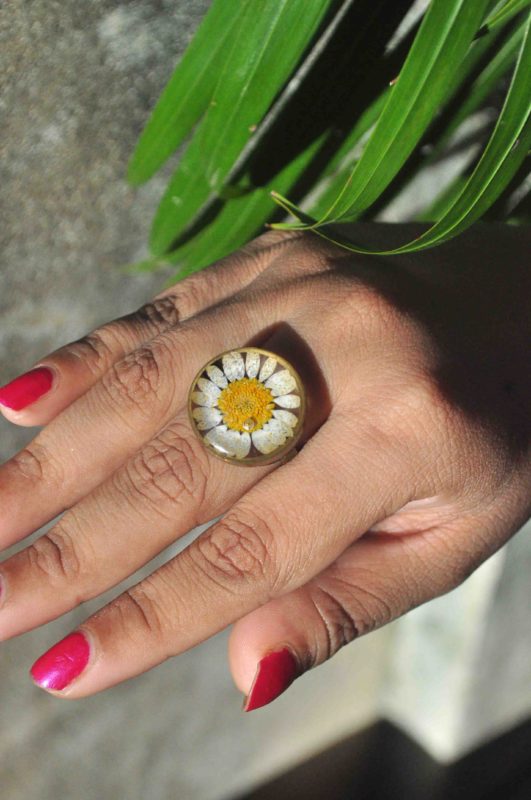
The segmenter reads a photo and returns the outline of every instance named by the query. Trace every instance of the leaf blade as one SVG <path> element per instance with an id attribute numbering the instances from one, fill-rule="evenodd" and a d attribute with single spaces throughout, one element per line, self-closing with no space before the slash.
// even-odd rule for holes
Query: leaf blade
<path id="1" fill-rule="evenodd" d="M 514 74 L 501 112 L 494 130 L 481 158 L 466 185 L 451 207 L 441 219 L 407 251 L 411 252 L 451 239 L 479 218 L 490 206 L 508 184 L 525 158 L 531 145 L 531 14 L 530 14 Z"/>
<path id="2" fill-rule="evenodd" d="M 340 235 L 324 228 L 313 228 L 318 235 L 353 252 L 374 255 L 392 255 L 416 252 L 432 247 L 454 237 L 478 219 L 497 198 L 509 183 L 526 157 L 531 145 L 531 13 L 527 21 L 523 40 L 515 69 L 504 104 L 496 125 L 482 156 L 464 187 L 442 217 L 422 235 L 413 241 L 391 250 L 377 251 L 357 246 L 342 239 Z M 292 205 L 287 209 L 301 218 L 301 211 Z"/>
<path id="3" fill-rule="evenodd" d="M 234 12 L 237 4 L 232 0 L 214 0 L 165 87 L 142 132 L 129 162 L 127 177 L 131 185 L 138 185 L 148 180 L 184 140 L 198 120 L 206 110 L 216 84 L 216 78 L 225 43 L 233 28 L 237 17 Z"/>
<path id="4" fill-rule="evenodd" d="M 355 187 L 348 199 L 334 211 L 334 220 L 345 219 L 366 210 L 389 184 L 418 142 L 447 95 L 451 81 L 481 22 L 487 5 L 486 0 L 471 4 L 463 0 L 453 0 L 450 8 L 449 0 L 433 0 L 428 10 L 398 79 L 366 148 L 351 177 L 350 185 Z"/>
<path id="5" fill-rule="evenodd" d="M 141 263 L 138 267 L 142 272 L 169 264 L 179 264 L 179 270 L 173 279 L 178 280 L 202 269 L 214 261 L 223 257 L 248 241 L 271 216 L 275 209 L 270 193 L 273 187 L 278 187 L 283 191 L 288 191 L 308 166 L 321 146 L 326 135 L 322 135 L 312 142 L 305 150 L 300 153 L 264 186 L 256 188 L 246 195 L 237 196 L 226 202 L 218 217 L 203 230 L 197 237 L 161 258 Z"/>
<path id="6" fill-rule="evenodd" d="M 333 0 L 263 0 L 258 9 L 255 3 L 248 4 L 240 16 L 238 28 L 233 37 L 231 52 L 220 75 L 215 92 L 215 105 L 210 106 L 163 197 L 153 223 L 150 241 L 152 252 L 159 255 L 165 252 L 210 197 L 220 190 L 242 150 L 252 137 L 254 126 L 259 124 L 274 98 L 292 72 L 304 50 Z M 226 116 L 226 107 L 231 109 L 228 120 Z"/>
<path id="7" fill-rule="evenodd" d="M 502 7 L 492 13 L 487 19 L 479 33 L 491 31 L 507 22 L 531 4 L 531 0 L 507 0 Z"/>

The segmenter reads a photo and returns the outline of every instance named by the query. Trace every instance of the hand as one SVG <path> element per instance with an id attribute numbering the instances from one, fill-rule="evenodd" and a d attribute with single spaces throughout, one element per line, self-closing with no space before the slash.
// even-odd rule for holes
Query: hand
<path id="1" fill-rule="evenodd" d="M 299 674 L 331 657 L 342 645 L 459 584 L 522 525 L 529 514 L 531 373 L 529 366 L 531 275 L 526 264 L 530 233 L 515 228 L 479 226 L 456 241 L 413 257 L 369 258 L 354 256 L 312 235 L 268 233 L 216 265 L 177 284 L 136 313 L 116 321 L 42 359 L 37 369 L 0 390 L 3 414 L 15 424 L 46 426 L 27 447 L 0 468 L 0 546 L 7 547 L 65 511 L 53 529 L 1 565 L 0 637 L 8 638 L 43 624 L 119 583 L 192 527 L 224 515 L 176 557 L 98 612 L 33 666 L 34 680 L 59 696 L 78 698 L 105 689 L 184 651 L 233 622 L 229 657 L 236 684 L 247 696 L 247 710 L 269 702 Z M 289 463 L 243 469 L 223 462 L 206 452 L 191 430 L 186 411 L 187 390 L 198 369 L 219 352 L 250 343 L 284 355 L 301 373 L 310 399 L 300 451 Z M 384 245 L 389 236 L 405 241 L 412 232 L 383 226 L 355 226 L 352 234 Z"/>

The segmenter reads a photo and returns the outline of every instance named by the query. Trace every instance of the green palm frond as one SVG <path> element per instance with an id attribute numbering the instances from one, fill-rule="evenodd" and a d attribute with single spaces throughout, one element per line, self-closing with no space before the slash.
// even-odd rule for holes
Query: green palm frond
<path id="1" fill-rule="evenodd" d="M 530 40 L 531 0 L 432 0 L 421 20 L 415 20 L 412 0 L 397 0 L 392 4 L 379 0 L 215 0 L 164 91 L 140 139 L 129 166 L 129 179 L 134 185 L 149 179 L 183 141 L 189 140 L 154 217 L 150 241 L 152 255 L 134 268 L 148 271 L 166 263 L 178 265 L 180 278 L 200 269 L 249 240 L 267 224 L 279 228 L 306 228 L 356 251 L 355 243 L 343 241 L 330 226 L 339 221 L 369 218 L 444 154 L 461 126 L 487 102 L 505 95 L 497 121 L 474 167 L 464 165 L 461 172 L 416 218 L 435 220 L 426 235 L 392 252 L 406 252 L 433 246 L 456 235 L 482 216 L 519 175 L 530 144 L 531 55 Z M 284 212 L 296 218 L 292 223 L 281 220 Z"/>

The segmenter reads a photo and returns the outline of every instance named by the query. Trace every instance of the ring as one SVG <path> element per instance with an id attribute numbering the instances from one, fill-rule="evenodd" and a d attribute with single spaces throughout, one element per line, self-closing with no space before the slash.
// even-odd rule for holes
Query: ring
<path id="1" fill-rule="evenodd" d="M 295 446 L 302 431 L 306 403 L 304 387 L 300 377 L 292 365 L 279 355 L 260 348 L 244 347 L 220 353 L 200 369 L 191 385 L 188 400 L 189 417 L 194 431 L 208 451 L 228 462 L 248 466 L 269 464 L 283 459 Z"/>

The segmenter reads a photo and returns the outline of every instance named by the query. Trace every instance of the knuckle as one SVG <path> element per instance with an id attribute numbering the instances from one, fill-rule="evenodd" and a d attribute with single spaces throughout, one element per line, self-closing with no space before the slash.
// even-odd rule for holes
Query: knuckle
<path id="1" fill-rule="evenodd" d="M 72 535 L 62 525 L 56 525 L 53 529 L 36 540 L 27 550 L 27 555 L 31 567 L 45 576 L 49 581 L 62 583 L 76 581 L 80 578 L 82 571 L 81 561 Z"/>
<path id="2" fill-rule="evenodd" d="M 179 321 L 179 314 L 174 294 L 157 298 L 143 305 L 137 311 L 106 324 L 101 327 L 66 345 L 61 351 L 81 361 L 94 375 L 99 375 L 103 372 L 130 348 L 134 347 L 140 331 L 146 331 L 146 335 L 152 337 L 176 325 Z"/>
<path id="3" fill-rule="evenodd" d="M 205 306 L 205 298 L 211 296 L 209 289 L 213 280 L 208 269 L 202 271 L 197 275 L 192 275 L 172 290 L 172 302 L 179 320 L 183 320 L 199 312 Z"/>
<path id="4" fill-rule="evenodd" d="M 166 608 L 167 604 L 161 602 L 156 591 L 149 587 L 149 577 L 141 583 L 126 590 L 116 601 L 117 609 L 126 629 L 131 629 L 136 636 L 147 636 L 163 641 L 173 628 L 172 614 Z"/>
<path id="5" fill-rule="evenodd" d="M 317 248 L 320 246 L 320 242 L 315 242 L 315 238 L 303 231 L 292 231 L 270 230 L 263 233 L 240 248 L 239 252 L 255 258 L 267 258 L 275 255 L 277 251 L 288 249 L 293 245 L 295 250 L 302 244 L 307 243 Z"/>
<path id="6" fill-rule="evenodd" d="M 362 334 L 364 343 L 377 342 L 381 340 L 382 334 L 394 330 L 398 313 L 388 302 L 378 289 L 362 278 L 351 275 L 346 275 L 338 270 L 324 277 L 333 290 L 333 312 L 337 319 L 338 325 L 343 326 L 358 338 Z"/>
<path id="7" fill-rule="evenodd" d="M 313 659 L 312 665 L 326 661 L 345 645 L 354 640 L 359 634 L 357 623 L 348 602 L 344 600 L 339 591 L 333 592 L 316 583 L 311 590 L 311 600 L 321 627 L 317 634 L 315 645 L 312 649 Z"/>
<path id="8" fill-rule="evenodd" d="M 353 586 L 352 607 L 352 613 L 353 617 L 356 621 L 356 627 L 360 635 L 370 632 L 385 625 L 391 621 L 397 614 L 394 610 L 394 605 L 391 599 L 387 597 L 387 592 L 379 588 L 370 588 L 361 582 Z"/>
<path id="9" fill-rule="evenodd" d="M 377 441 L 383 441 L 391 448 L 398 446 L 403 453 L 413 449 L 416 453 L 419 444 L 425 453 L 431 451 L 426 447 L 429 443 L 432 447 L 445 446 L 452 438 L 452 433 L 455 426 L 455 416 L 449 402 L 445 397 L 438 383 L 431 375 L 395 366 L 387 370 L 376 380 L 375 390 L 368 393 L 366 400 L 359 404 L 360 412 L 364 412 L 364 421 L 368 430 L 373 431 Z"/>
<path id="10" fill-rule="evenodd" d="M 175 423 L 165 430 L 159 437 L 144 448 L 130 461 L 126 468 L 127 481 L 135 494 L 148 501 L 164 515 L 167 505 L 172 506 L 181 500 L 193 500 L 195 508 L 199 509 L 205 499 L 208 474 L 206 455 L 184 430 L 182 425 Z"/>
<path id="11" fill-rule="evenodd" d="M 261 234 L 240 248 L 239 252 L 254 259 L 262 268 L 266 268 L 275 262 L 278 256 L 287 257 L 296 261 L 302 260 L 307 264 L 320 259 L 330 250 L 330 245 L 322 239 L 316 240 L 316 237 L 306 231 L 281 231 L 271 230 Z"/>
<path id="12" fill-rule="evenodd" d="M 314 602 L 325 627 L 325 647 L 331 647 L 330 654 L 334 653 L 340 646 L 357 637 L 384 626 L 405 610 L 404 603 L 405 597 L 401 585 L 395 585 L 387 577 L 385 587 L 380 576 L 368 569 L 359 568 L 349 572 L 347 579 L 337 575 L 327 576 L 326 595 L 323 595 L 323 588 L 317 581 L 317 603 L 314 596 Z"/>
<path id="13" fill-rule="evenodd" d="M 119 342 L 116 335 L 113 331 L 112 324 L 110 324 L 90 333 L 64 347 L 67 354 L 82 362 L 92 372 L 98 375 L 109 366 L 115 358 L 117 353 L 122 352 L 123 347 Z"/>
<path id="14" fill-rule="evenodd" d="M 143 345 L 114 365 L 104 376 L 102 380 L 102 388 L 109 396 L 113 405 L 125 406 L 126 409 L 134 408 L 146 416 L 153 417 L 153 402 L 169 395 L 172 371 L 164 368 L 166 348 L 159 339 L 157 345 L 153 343 Z"/>
<path id="15" fill-rule="evenodd" d="M 268 522 L 255 516 L 244 518 L 231 515 L 223 520 L 198 539 L 196 551 L 200 558 L 200 566 L 212 580 L 225 587 L 252 585 L 254 589 L 273 583 L 275 579 L 275 568 L 272 553 L 273 536 Z"/>
<path id="16" fill-rule="evenodd" d="M 48 486 L 53 486 L 62 485 L 64 478 L 62 470 L 59 464 L 51 459 L 46 448 L 35 441 L 24 448 L 12 458 L 10 464 L 21 477 L 33 483 L 44 484 Z"/>
<path id="17" fill-rule="evenodd" d="M 244 285 L 257 281 L 259 286 L 264 288 L 271 283 L 264 273 L 270 273 L 270 269 L 278 273 L 277 267 L 285 268 L 285 260 L 289 256 L 290 260 L 299 258 L 300 252 L 296 245 L 305 235 L 300 232 L 276 231 L 269 231 L 246 243 L 235 252 L 220 262 L 221 269 L 217 269 L 217 275 L 223 274 L 223 266 L 231 270 L 235 269 L 240 276 Z M 309 256 L 306 252 L 306 261 Z M 213 279 L 217 276 L 213 274 Z"/>
<path id="18" fill-rule="evenodd" d="M 439 427 L 442 422 L 448 422 L 449 408 L 439 385 L 430 375 L 422 374 L 413 374 L 407 373 L 399 383 L 394 393 L 393 401 L 388 408 L 390 415 L 395 423 L 403 419 L 408 426 L 413 422 L 417 423 L 419 419 L 427 419 L 434 428 Z"/>
<path id="19" fill-rule="evenodd" d="M 414 375 L 414 378 L 409 385 L 403 384 L 401 388 L 401 402 L 407 409 L 414 413 L 428 413 L 446 419 L 450 413 L 450 407 L 439 381 L 430 373 L 421 372 Z"/>
<path id="20" fill-rule="evenodd" d="M 135 321 L 139 322 L 150 330 L 156 333 L 163 331 L 178 324 L 180 317 L 180 308 L 177 292 L 173 292 L 162 297 L 155 298 L 141 307 L 132 315 Z"/>

